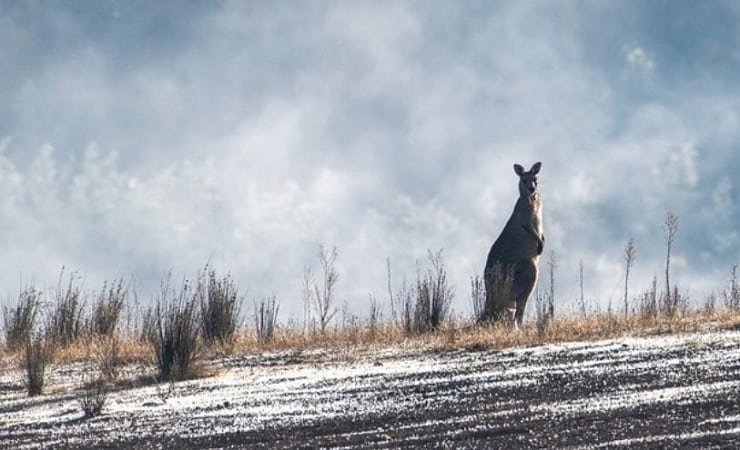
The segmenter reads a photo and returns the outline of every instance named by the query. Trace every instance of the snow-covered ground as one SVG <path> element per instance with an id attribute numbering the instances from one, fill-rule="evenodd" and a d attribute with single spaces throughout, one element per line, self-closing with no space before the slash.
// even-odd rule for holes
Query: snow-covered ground
<path id="1" fill-rule="evenodd" d="M 0 448 L 105 447 L 159 448 L 340 446 L 345 447 L 537 447 L 662 447 L 667 446 L 740 447 L 740 331 L 721 332 L 560 344 L 495 351 L 463 350 L 448 352 L 404 348 L 380 349 L 351 349 L 228 357 L 208 362 L 217 368 L 217 376 L 159 386 L 145 380 L 151 368 L 128 367 L 123 379 L 140 380 L 118 385 L 110 394 L 103 415 L 85 420 L 79 406 L 80 386 L 90 368 L 80 363 L 51 368 L 45 395 L 28 399 L 16 370 L 5 370 L 0 377 Z"/>

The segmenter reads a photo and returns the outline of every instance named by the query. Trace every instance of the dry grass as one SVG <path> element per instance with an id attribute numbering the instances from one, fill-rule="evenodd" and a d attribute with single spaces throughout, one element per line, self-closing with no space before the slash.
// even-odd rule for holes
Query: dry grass
<path id="1" fill-rule="evenodd" d="M 318 349 L 337 349 L 361 346 L 390 346 L 405 340 L 404 328 L 400 325 L 376 324 L 372 327 L 365 324 L 348 324 L 347 326 L 331 328 L 322 333 L 318 330 L 305 332 L 299 329 L 278 327 L 275 331 L 272 339 L 266 342 L 262 341 L 253 329 L 240 329 L 234 340 L 224 347 L 218 347 L 219 351 L 225 353 L 248 353 L 268 351 L 298 351 Z"/>
<path id="2" fill-rule="evenodd" d="M 75 341 L 69 345 L 59 348 L 55 354 L 55 360 L 61 363 L 80 362 L 89 362 L 93 359 L 99 358 L 105 355 L 111 339 L 104 337 L 85 337 Z M 121 364 L 148 364 L 152 362 L 153 354 L 151 345 L 137 338 L 129 336 L 117 336 L 117 358 Z"/>
<path id="3" fill-rule="evenodd" d="M 648 318 L 637 315 L 630 316 L 598 314 L 585 317 L 579 316 L 554 317 L 544 331 L 538 330 L 535 320 L 528 322 L 521 328 L 516 330 L 505 324 L 476 325 L 467 320 L 449 320 L 438 331 L 408 338 L 402 325 L 376 325 L 373 333 L 368 325 L 355 330 L 351 327 L 339 328 L 323 333 L 307 333 L 293 329 L 278 329 L 273 340 L 266 343 L 261 342 L 253 331 L 242 329 L 228 346 L 215 349 L 217 354 L 248 353 L 270 351 L 297 351 L 317 349 L 338 349 L 364 347 L 387 347 L 401 344 L 412 347 L 451 350 L 474 348 L 502 348 L 539 345 L 549 343 L 606 339 L 632 336 L 633 337 L 740 328 L 740 311 L 721 310 L 717 311 L 697 311 L 671 317 L 660 316 Z"/>
<path id="4" fill-rule="evenodd" d="M 538 329 L 537 324 L 533 321 L 525 324 L 522 328 L 515 330 L 508 326 L 501 324 L 474 326 L 458 325 L 456 332 L 444 331 L 428 337 L 428 345 L 445 350 L 494 348 L 499 349 L 514 347 L 539 345 L 551 343 L 585 341 L 625 337 L 637 337 L 727 329 L 740 329 L 740 311 L 722 310 L 720 311 L 697 311 L 686 314 L 669 317 L 660 316 L 648 318 L 635 315 L 626 317 L 619 315 L 593 315 L 585 317 L 577 316 L 556 317 L 549 323 L 544 331 Z M 449 338 L 454 334 L 454 339 Z"/>
<path id="5" fill-rule="evenodd" d="M 410 348 L 446 351 L 473 349 L 498 349 L 554 343 L 658 335 L 728 329 L 740 329 L 740 310 L 721 309 L 712 311 L 703 310 L 667 317 L 659 315 L 655 317 L 597 314 L 584 317 L 579 315 L 555 317 L 543 332 L 537 329 L 536 321 L 531 320 L 518 330 L 504 324 L 477 325 L 468 320 L 449 320 L 437 331 L 411 337 L 406 336 L 402 324 L 376 324 L 372 327 L 365 323 L 330 328 L 325 332 L 304 332 L 296 327 L 278 327 L 272 340 L 262 342 L 254 329 L 239 328 L 233 339 L 223 343 L 216 343 L 204 349 L 204 361 L 197 370 L 201 377 L 214 374 L 207 366 L 209 360 L 226 355 L 292 351 L 298 352 L 322 349 L 337 350 L 336 354 L 346 355 L 363 348 L 381 348 L 401 345 Z M 104 351 L 105 342 L 100 338 L 82 338 L 65 347 L 58 348 L 55 354 L 55 364 L 96 360 Z M 122 365 L 135 364 L 150 366 L 153 362 L 154 354 L 151 345 L 132 335 L 118 336 L 118 357 Z M 12 357 L 14 353 L 6 352 L 5 358 Z"/>

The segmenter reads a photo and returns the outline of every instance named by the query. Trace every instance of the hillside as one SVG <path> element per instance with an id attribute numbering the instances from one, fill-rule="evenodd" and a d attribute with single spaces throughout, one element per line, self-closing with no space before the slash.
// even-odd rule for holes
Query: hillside
<path id="1" fill-rule="evenodd" d="M 290 447 L 483 447 L 701 447 L 738 448 L 740 444 L 740 330 L 732 330 L 554 344 L 498 350 L 474 346 L 453 350 L 427 349 L 400 344 L 388 347 L 357 347 L 334 350 L 287 351 L 215 358 L 207 362 L 217 372 L 211 377 L 157 386 L 136 376 L 147 372 L 147 367 L 127 366 L 122 376 L 135 382 L 121 384 L 110 394 L 102 416 L 84 419 L 78 401 L 85 363 L 68 363 L 52 368 L 46 395 L 28 399 L 20 381 L 20 372 L 6 369 L 0 379 L 0 448 L 76 447 L 81 448 L 182 448 L 227 447 L 273 448 Z"/>

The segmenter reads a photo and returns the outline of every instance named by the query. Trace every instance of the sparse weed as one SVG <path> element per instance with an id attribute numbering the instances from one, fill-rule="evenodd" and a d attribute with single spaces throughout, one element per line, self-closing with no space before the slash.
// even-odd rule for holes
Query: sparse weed
<path id="1" fill-rule="evenodd" d="M 30 337 L 34 327 L 39 310 L 40 304 L 40 293 L 33 288 L 29 287 L 18 294 L 18 301 L 15 308 L 11 308 L 3 307 L 3 314 L 6 346 L 11 351 L 15 351 L 23 346 L 23 345 Z"/>
<path id="2" fill-rule="evenodd" d="M 407 335 L 417 335 L 439 329 L 447 314 L 449 306 L 454 296 L 454 289 L 447 284 L 447 270 L 442 258 L 442 249 L 436 253 L 428 252 L 428 258 L 431 266 L 423 276 L 417 274 L 416 286 L 413 295 L 405 294 L 404 309 L 404 321 Z"/>
<path id="3" fill-rule="evenodd" d="M 92 418 L 101 415 L 107 401 L 108 393 L 108 389 L 106 383 L 102 378 L 99 378 L 85 386 L 83 386 L 82 393 L 78 401 L 85 418 Z"/>
<path id="4" fill-rule="evenodd" d="M 165 388 L 158 384 L 155 385 L 155 391 L 158 397 L 163 404 L 167 403 L 167 402 L 174 392 L 175 390 L 175 385 L 172 379 L 167 383 L 167 387 Z"/>

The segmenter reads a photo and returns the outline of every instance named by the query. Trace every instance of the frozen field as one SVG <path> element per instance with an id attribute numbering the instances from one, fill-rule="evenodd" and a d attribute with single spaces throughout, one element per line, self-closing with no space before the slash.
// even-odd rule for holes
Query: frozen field
<path id="1" fill-rule="evenodd" d="M 218 368 L 218 375 L 204 379 L 157 386 L 142 382 L 119 386 L 110 395 L 103 416 L 84 420 L 78 402 L 82 365 L 53 367 L 45 395 L 28 400 L 17 371 L 4 371 L 0 380 L 0 448 L 164 448 L 399 447 L 500 448 L 533 447 L 661 447 L 740 448 L 740 331 L 722 332 L 549 345 L 500 351 L 470 349 L 451 352 L 422 351 L 405 348 L 269 354 L 212 360 L 209 364 Z M 134 379 L 146 368 L 127 367 L 128 377 Z"/>

